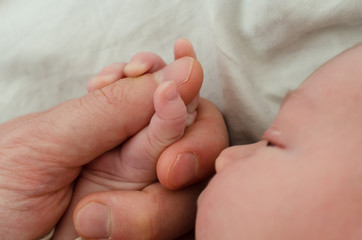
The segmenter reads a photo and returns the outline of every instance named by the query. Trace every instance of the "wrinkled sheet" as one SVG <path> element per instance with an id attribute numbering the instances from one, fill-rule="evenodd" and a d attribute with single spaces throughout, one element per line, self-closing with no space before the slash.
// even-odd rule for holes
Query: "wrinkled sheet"
<path id="1" fill-rule="evenodd" d="M 0 6 L 0 123 L 26 113 L 44 110 L 64 101 L 85 94 L 85 83 L 105 65 L 120 61 L 128 62 L 132 55 L 140 51 L 151 51 L 157 53 L 169 63 L 173 58 L 173 43 L 180 37 L 187 38 L 194 44 L 199 60 L 204 67 L 205 77 L 201 95 L 214 102 L 224 114 L 233 144 L 250 142 L 260 138 L 263 132 L 271 123 L 286 92 L 295 88 L 320 65 L 337 54 L 361 41 L 362 37 L 362 0 L 301 0 L 295 1 L 273 0 L 231 0 L 227 1 L 207 0 L 174 0 L 170 1 L 142 0 L 34 0 L 30 1 L 18 0 L 2 0 Z"/>

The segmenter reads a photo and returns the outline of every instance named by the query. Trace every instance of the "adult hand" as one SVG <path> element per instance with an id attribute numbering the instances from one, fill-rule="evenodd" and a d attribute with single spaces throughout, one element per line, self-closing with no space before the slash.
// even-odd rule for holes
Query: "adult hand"
<path id="1" fill-rule="evenodd" d="M 0 210 L 1 214 L 0 227 L 1 236 L 11 239 L 33 239 L 41 237 L 53 228 L 67 207 L 72 193 L 72 184 L 78 175 L 82 166 L 101 154 L 115 147 L 144 127 L 148 122 L 153 113 L 152 103 L 153 93 L 157 85 L 154 73 L 134 79 L 124 79 L 101 90 L 90 93 L 81 98 L 64 103 L 50 110 L 21 117 L 0 125 Z M 193 66 L 188 81 L 179 86 L 179 90 L 185 102 L 189 102 L 198 92 L 202 81 L 202 71 L 199 63 L 188 58 L 181 58 L 173 64 L 183 65 L 188 69 Z M 158 73 L 162 78 L 182 82 L 187 77 L 182 74 L 168 71 L 172 63 Z M 199 159 L 200 170 L 205 164 L 207 169 L 211 169 L 214 161 L 207 157 Z M 157 214 L 148 216 L 154 224 L 166 226 L 169 219 L 163 222 Z M 115 192 L 103 197 L 103 201 L 118 201 L 119 193 Z M 171 197 L 160 194 L 158 204 L 164 200 L 169 201 Z M 181 195 L 186 196 L 196 195 L 192 190 Z M 111 223 L 116 225 L 123 220 L 117 218 Z M 140 215 L 135 214 L 133 219 L 140 222 Z M 110 207 L 111 216 L 117 216 L 118 212 L 113 212 Z M 156 232 L 149 228 L 145 231 L 151 231 L 150 236 Z M 100 202 L 96 195 L 92 200 Z M 201 172 L 200 176 L 206 174 L 207 170 Z M 132 214 L 132 209 L 127 209 L 128 213 Z M 88 211 L 89 215 L 97 212 Z M 220 122 L 212 121 L 218 126 Z M 148 203 L 150 208 L 153 203 Z"/>
<path id="2" fill-rule="evenodd" d="M 12 239 L 33 239 L 44 235 L 53 228 L 67 207 L 72 194 L 72 184 L 78 175 L 82 166 L 101 154 L 115 147 L 144 127 L 148 123 L 153 111 L 152 99 L 154 90 L 157 85 L 154 76 L 150 74 L 136 79 L 125 79 L 103 89 L 88 94 L 81 98 L 67 102 L 45 112 L 28 115 L 0 125 L 0 212 L 2 217 L 0 221 L 0 231 L 2 236 Z M 198 63 L 187 57 L 173 63 L 173 65 L 182 65 L 187 69 L 193 64 L 192 72 L 188 80 L 180 86 L 180 91 L 185 101 L 192 99 L 196 95 L 201 84 L 202 69 Z M 188 71 L 183 74 L 178 73 L 175 77 L 166 67 L 159 74 L 165 79 L 171 79 L 182 82 L 186 79 Z"/>
<path id="3" fill-rule="evenodd" d="M 151 185 L 140 191 L 118 191 L 94 193 L 84 198 L 76 207 L 74 218 L 77 230 L 83 238 L 108 237 L 115 239 L 175 239 L 194 227 L 194 220 L 196 213 L 196 200 L 204 185 L 202 183 L 176 191 L 169 191 L 164 188 L 173 189 L 179 189 L 205 179 L 214 171 L 214 161 L 222 149 L 227 146 L 228 140 L 225 125 L 221 115 L 214 105 L 201 98 L 198 110 L 198 116 L 194 124 L 187 128 L 183 138 L 166 149 L 158 160 L 157 174 L 161 184 L 157 183 Z M 167 65 L 157 56 L 150 54 L 141 54 L 134 57 L 142 62 L 150 62 L 154 65 L 141 65 L 142 68 L 133 68 L 139 70 L 137 74 L 142 74 L 146 71 L 151 72 L 157 71 Z M 187 40 L 181 39 L 175 43 L 175 60 L 187 56 L 197 58 L 191 44 Z M 108 78 L 105 82 L 97 77 L 93 83 L 99 88 L 103 84 L 108 84 L 114 80 Z M 114 66 L 123 67 L 121 63 Z M 114 71 L 107 68 L 105 72 Z M 104 214 L 99 210 L 104 209 Z M 141 59 L 145 57 L 153 59 Z"/>
<path id="4" fill-rule="evenodd" d="M 176 239 L 194 228 L 196 212 L 196 202 L 199 195 L 205 185 L 204 181 L 176 191 L 167 189 L 159 183 L 154 183 L 139 191 L 108 191 L 89 194 L 79 202 L 74 212 L 74 222 L 79 235 L 86 239 Z M 158 174 L 162 173 L 172 181 L 177 178 L 176 183 L 185 182 L 190 183 L 204 179 L 212 173 L 215 159 L 218 154 L 227 144 L 226 129 L 221 116 L 216 107 L 204 99 L 200 99 L 197 118 L 194 124 L 187 129 L 183 138 L 164 151 L 161 157 L 169 167 L 175 171 L 158 171 Z M 191 153 L 191 158 L 178 156 L 183 153 Z M 189 175 L 188 171 L 194 173 Z"/>

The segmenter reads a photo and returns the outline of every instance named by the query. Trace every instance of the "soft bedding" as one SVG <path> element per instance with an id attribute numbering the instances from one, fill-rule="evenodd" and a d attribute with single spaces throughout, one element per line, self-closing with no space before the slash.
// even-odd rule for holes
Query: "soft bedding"
<path id="1" fill-rule="evenodd" d="M 140 51 L 151 51 L 159 54 L 168 62 L 172 61 L 172 47 L 175 40 L 182 37 L 190 40 L 194 45 L 205 72 L 205 79 L 201 95 L 211 100 L 222 110 L 229 129 L 232 144 L 240 144 L 257 140 L 271 122 L 286 92 L 294 88 L 300 83 L 321 64 L 340 52 L 360 42 L 362 38 L 362 2 L 358 0 L 314 0 L 289 1 L 277 0 L 231 0 L 227 1 L 207 0 L 175 0 L 171 1 L 141 0 L 76 0 L 34 0 L 30 1 L 16 0 L 0 1 L 0 123 L 27 113 L 44 110 L 66 100 L 86 94 L 85 83 L 104 66 L 113 62 L 129 60 L 132 55 Z"/>

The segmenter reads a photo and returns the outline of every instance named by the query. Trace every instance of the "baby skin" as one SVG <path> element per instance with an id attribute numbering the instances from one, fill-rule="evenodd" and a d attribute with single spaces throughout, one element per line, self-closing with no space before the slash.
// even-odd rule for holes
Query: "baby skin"
<path id="1" fill-rule="evenodd" d="M 70 206 L 58 225 L 53 239 L 74 239 L 78 236 L 73 225 L 73 212 L 76 205 L 83 197 L 91 193 L 95 192 L 117 190 L 141 190 L 147 186 L 157 181 L 156 167 L 157 161 L 163 150 L 181 138 L 186 127 L 192 124 L 197 115 L 198 97 L 196 97 L 187 107 L 181 98 L 176 85 L 173 81 L 167 81 L 159 80 L 163 81 L 157 88 L 154 95 L 154 106 L 155 112 L 148 126 L 143 129 L 118 148 L 113 149 L 99 157 L 85 167 L 77 181 Z M 146 74 L 151 74 L 163 68 L 165 64 L 159 56 L 151 53 L 142 52 L 134 56 L 128 64 L 122 63 L 115 63 L 104 68 L 95 78 L 91 79 L 87 85 L 88 92 L 98 90 L 118 80 L 122 81 L 122 78 L 131 77 L 136 77 Z M 99 233 L 99 237 L 104 236 L 104 233 Z"/>
<path id="2" fill-rule="evenodd" d="M 262 141 L 255 144 L 231 147 L 223 151 L 216 161 L 216 174 L 199 198 L 196 226 L 196 238 L 202 240 L 224 239 L 295 240 L 345 239 L 354 240 L 362 239 L 362 127 L 362 80 L 362 44 L 344 52 L 322 66 L 294 91 L 288 93 L 273 123 L 265 133 Z"/>

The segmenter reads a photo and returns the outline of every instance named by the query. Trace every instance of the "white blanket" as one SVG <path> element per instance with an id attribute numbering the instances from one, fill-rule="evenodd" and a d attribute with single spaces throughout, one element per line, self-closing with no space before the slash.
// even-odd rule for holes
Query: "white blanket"
<path id="1" fill-rule="evenodd" d="M 168 62 L 172 61 L 172 46 L 177 38 L 184 37 L 192 41 L 205 71 L 205 80 L 201 95 L 216 103 L 224 114 L 230 133 L 233 144 L 254 141 L 262 136 L 263 131 L 268 127 L 278 110 L 280 102 L 287 91 L 295 88 L 320 65 L 337 54 L 361 41 L 362 37 L 362 0 L 300 0 L 296 1 L 272 0 L 231 0 L 227 1 L 209 0 L 121 0 L 34 0 L 30 1 L 18 0 L 5 0 L 0 2 L 0 122 L 31 112 L 44 110 L 65 100 L 83 95 L 85 91 L 85 83 L 105 65 L 118 61 L 128 61 L 132 55 L 140 51 L 149 51 L 156 52 Z"/>

